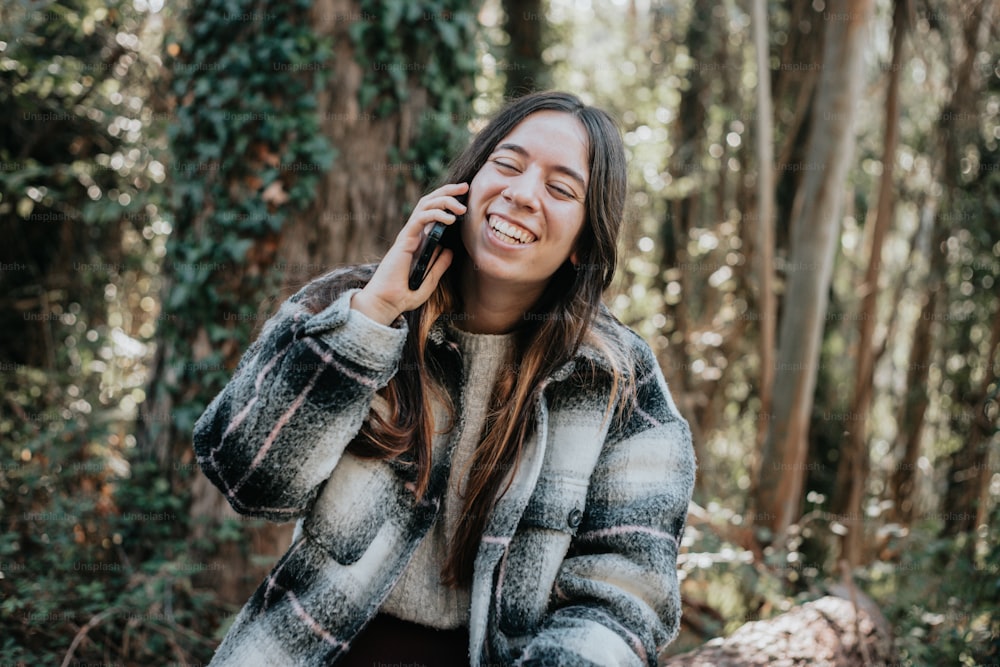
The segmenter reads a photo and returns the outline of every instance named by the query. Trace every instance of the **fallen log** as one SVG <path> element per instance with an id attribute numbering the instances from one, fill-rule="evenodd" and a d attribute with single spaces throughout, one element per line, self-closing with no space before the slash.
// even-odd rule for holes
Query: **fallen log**
<path id="1" fill-rule="evenodd" d="M 713 639 L 695 650 L 660 661 L 666 667 L 796 667 L 801 666 L 846 667 L 866 666 L 881 667 L 899 663 L 894 651 L 890 627 L 875 605 L 866 598 L 856 599 L 857 607 L 849 599 L 827 596 L 794 608 L 774 618 L 746 623 L 728 637 Z M 838 595 L 850 593 L 837 590 Z"/>

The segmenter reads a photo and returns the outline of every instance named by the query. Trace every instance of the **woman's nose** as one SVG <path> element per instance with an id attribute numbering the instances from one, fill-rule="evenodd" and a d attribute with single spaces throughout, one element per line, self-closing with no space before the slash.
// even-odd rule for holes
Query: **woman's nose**
<path id="1" fill-rule="evenodd" d="M 531 173 L 530 171 L 526 171 L 511 179 L 502 194 L 504 198 L 510 201 L 516 206 L 536 210 L 539 206 L 539 189 L 542 185 L 539 178 Z"/>

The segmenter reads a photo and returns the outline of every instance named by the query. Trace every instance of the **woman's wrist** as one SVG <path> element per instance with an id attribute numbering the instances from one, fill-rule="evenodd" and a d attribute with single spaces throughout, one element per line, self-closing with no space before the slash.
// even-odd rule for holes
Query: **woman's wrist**
<path id="1" fill-rule="evenodd" d="M 400 311 L 384 300 L 362 289 L 354 294 L 351 299 L 351 308 L 360 312 L 375 322 L 388 326 L 392 325 L 402 312 Z"/>

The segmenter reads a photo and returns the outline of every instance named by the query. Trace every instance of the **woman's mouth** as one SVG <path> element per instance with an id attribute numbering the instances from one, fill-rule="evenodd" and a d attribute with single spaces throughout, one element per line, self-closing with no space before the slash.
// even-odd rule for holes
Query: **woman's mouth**
<path id="1" fill-rule="evenodd" d="M 512 245 L 524 245 L 532 243 L 538 239 L 529 231 L 494 215 L 490 215 L 487 220 L 487 223 L 497 239 L 505 243 Z"/>

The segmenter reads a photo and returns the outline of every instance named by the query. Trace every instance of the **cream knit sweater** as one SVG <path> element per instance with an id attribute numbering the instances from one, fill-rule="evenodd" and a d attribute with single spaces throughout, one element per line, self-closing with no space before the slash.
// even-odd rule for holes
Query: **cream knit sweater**
<path id="1" fill-rule="evenodd" d="M 513 334 L 499 335 L 473 334 L 451 327 L 462 352 L 465 374 L 469 380 L 464 409 L 464 426 L 454 453 L 442 514 L 419 545 L 397 584 L 381 607 L 381 611 L 405 620 L 441 629 L 451 629 L 468 625 L 470 609 L 470 591 L 466 586 L 457 590 L 441 583 L 441 568 L 450 550 L 450 541 L 456 530 L 462 506 L 462 491 L 466 477 L 464 473 L 472 455 L 480 441 L 489 402 L 497 375 L 513 343 Z M 445 454 L 444 449 L 449 438 L 449 434 L 437 434 L 433 446 L 435 462 Z M 441 423 L 445 416 L 439 405 L 434 413 L 437 423 Z"/>

